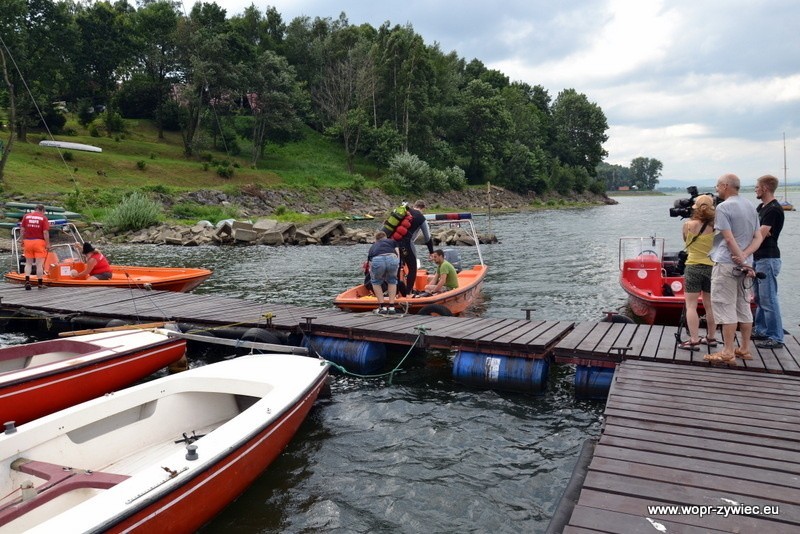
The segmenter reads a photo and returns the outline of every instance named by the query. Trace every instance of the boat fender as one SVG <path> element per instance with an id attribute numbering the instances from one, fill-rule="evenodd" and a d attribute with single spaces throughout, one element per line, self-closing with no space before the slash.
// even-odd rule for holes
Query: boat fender
<path id="1" fill-rule="evenodd" d="M 274 333 L 262 328 L 254 328 L 256 327 L 247 329 L 239 339 L 243 341 L 250 341 L 274 344 L 283 345 L 283 341 Z"/>
<path id="2" fill-rule="evenodd" d="M 395 231 L 390 237 L 395 240 L 398 241 L 402 239 L 407 235 L 412 223 L 412 217 L 409 213 L 404 220 L 400 224 Z"/>
<path id="3" fill-rule="evenodd" d="M 419 310 L 418 315 L 445 316 L 453 316 L 452 312 L 446 307 L 442 305 L 436 304 L 430 304 L 425 306 Z"/>
<path id="4" fill-rule="evenodd" d="M 110 328 L 129 325 L 129 323 L 123 320 L 119 319 L 112 319 L 106 324 L 106 328 Z"/>
<path id="5" fill-rule="evenodd" d="M 635 322 L 630 318 L 624 315 L 618 313 L 606 312 L 606 316 L 599 322 L 622 323 L 631 324 Z"/>

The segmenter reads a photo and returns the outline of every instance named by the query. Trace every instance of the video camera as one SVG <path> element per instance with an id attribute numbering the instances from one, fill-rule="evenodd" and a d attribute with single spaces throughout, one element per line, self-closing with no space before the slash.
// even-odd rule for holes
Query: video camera
<path id="1" fill-rule="evenodd" d="M 680 199 L 676 199 L 673 207 L 669 209 L 669 213 L 670 217 L 691 218 L 693 211 L 693 205 L 696 199 L 701 193 L 698 192 L 697 186 L 690 186 L 685 189 L 690 194 L 690 198 Z M 712 196 L 715 207 L 719 202 L 719 198 L 712 193 L 702 193 L 702 194 Z"/>

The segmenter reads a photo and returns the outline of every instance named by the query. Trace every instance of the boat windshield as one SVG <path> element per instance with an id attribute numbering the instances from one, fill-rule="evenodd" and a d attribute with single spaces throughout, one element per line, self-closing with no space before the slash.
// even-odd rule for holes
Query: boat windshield
<path id="1" fill-rule="evenodd" d="M 619 243 L 619 265 L 621 270 L 625 260 L 640 258 L 647 256 L 651 256 L 655 258 L 660 262 L 664 260 L 664 252 L 665 238 L 651 237 L 622 237 Z"/>

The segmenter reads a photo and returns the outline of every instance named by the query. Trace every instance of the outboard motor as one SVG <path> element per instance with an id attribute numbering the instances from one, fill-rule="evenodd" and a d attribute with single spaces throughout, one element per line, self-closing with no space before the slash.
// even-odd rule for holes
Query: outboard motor
<path id="1" fill-rule="evenodd" d="M 461 260 L 460 255 L 457 249 L 443 249 L 445 260 L 453 265 L 457 272 L 461 272 L 462 268 Z"/>

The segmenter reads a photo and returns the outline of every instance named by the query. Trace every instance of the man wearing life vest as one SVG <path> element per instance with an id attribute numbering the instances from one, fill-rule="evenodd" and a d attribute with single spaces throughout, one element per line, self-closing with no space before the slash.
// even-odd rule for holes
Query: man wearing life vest
<path id="1" fill-rule="evenodd" d="M 33 265 L 35 262 L 39 288 L 43 288 L 43 281 L 44 261 L 50 246 L 49 233 L 50 226 L 48 218 L 45 213 L 45 206 L 37 203 L 33 212 L 26 213 L 22 218 L 20 224 L 20 235 L 22 242 L 25 261 L 24 269 L 26 290 L 31 290 L 30 277 Z"/>
<path id="2" fill-rule="evenodd" d="M 408 271 L 406 276 L 405 287 L 409 289 L 414 287 L 417 270 L 417 259 L 414 242 L 421 231 L 430 255 L 433 255 L 433 244 L 428 223 L 422 211 L 427 206 L 423 200 L 417 200 L 412 208 L 405 203 L 393 211 L 384 223 L 384 230 L 389 237 L 399 243 L 401 261 L 406 267 Z"/>

